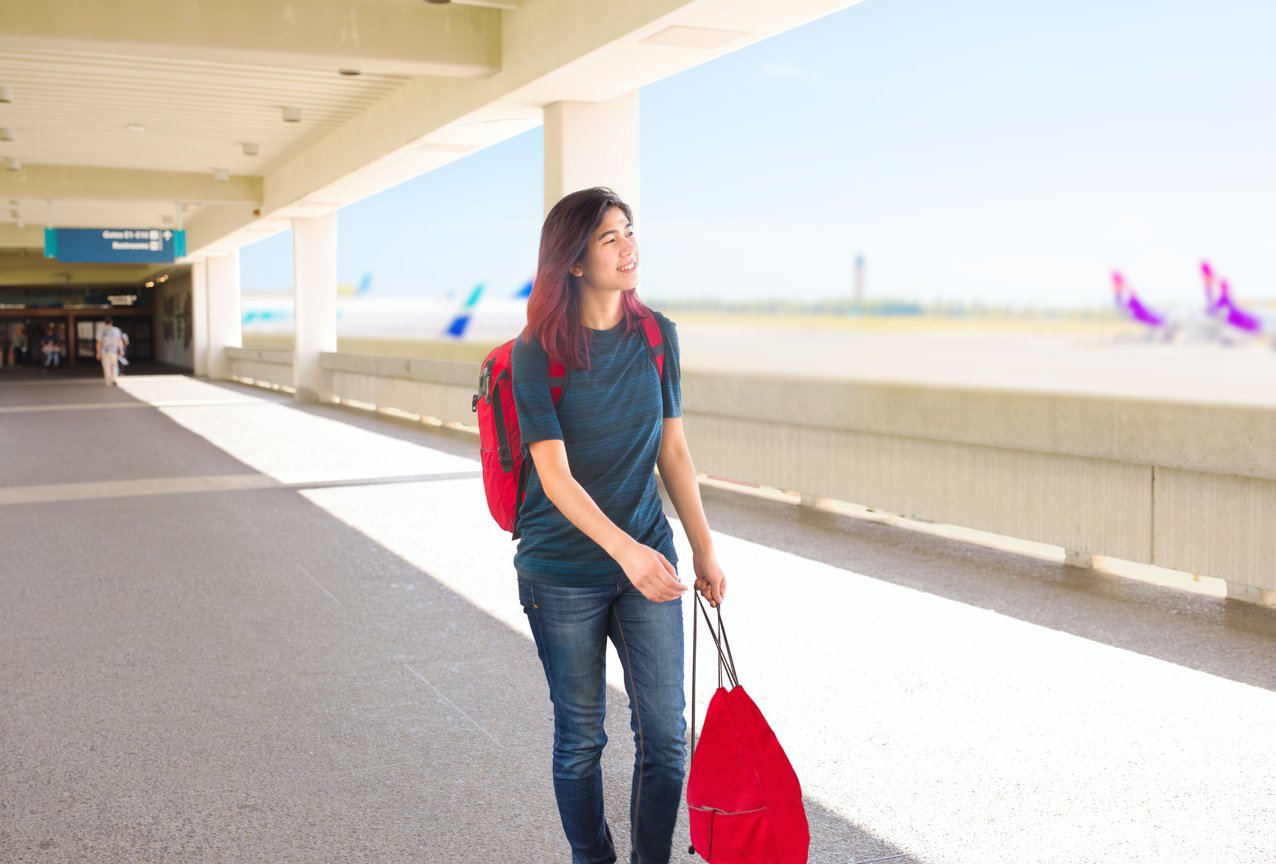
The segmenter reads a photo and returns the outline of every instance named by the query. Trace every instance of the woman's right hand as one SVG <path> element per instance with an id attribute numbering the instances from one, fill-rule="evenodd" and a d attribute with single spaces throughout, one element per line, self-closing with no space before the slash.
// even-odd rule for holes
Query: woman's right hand
<path id="1" fill-rule="evenodd" d="M 680 580 L 674 567 L 663 554 L 656 550 L 633 541 L 618 558 L 627 578 L 646 598 L 654 602 L 664 602 L 679 598 L 688 588 Z"/>

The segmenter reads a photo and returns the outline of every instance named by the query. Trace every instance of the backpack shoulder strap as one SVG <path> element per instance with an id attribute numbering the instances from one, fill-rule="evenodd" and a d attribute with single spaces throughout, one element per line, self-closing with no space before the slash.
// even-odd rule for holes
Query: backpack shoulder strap
<path id="1" fill-rule="evenodd" d="M 654 315 L 648 314 L 641 319 L 643 335 L 656 366 L 659 376 L 663 380 L 665 349 L 663 331 Z M 548 377 L 552 401 L 555 406 L 559 403 L 568 380 L 568 372 L 564 364 L 551 357 L 548 362 Z"/>
<path id="2" fill-rule="evenodd" d="M 641 320 L 642 328 L 644 336 L 657 368 L 659 376 L 663 381 L 663 375 L 665 355 L 665 349 L 663 333 L 659 323 L 654 314 L 645 314 Z"/>
<path id="3" fill-rule="evenodd" d="M 548 364 L 548 378 L 552 402 L 556 408 L 561 398 L 567 382 L 567 370 L 564 364 L 551 358 Z"/>

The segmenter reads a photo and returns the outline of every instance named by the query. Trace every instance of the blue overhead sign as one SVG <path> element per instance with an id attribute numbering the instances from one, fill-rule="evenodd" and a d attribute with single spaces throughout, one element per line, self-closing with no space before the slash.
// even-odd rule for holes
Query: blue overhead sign
<path id="1" fill-rule="evenodd" d="M 45 233 L 45 256 L 62 262 L 79 263 L 169 263 L 185 255 L 185 231 L 166 229 L 129 229 L 111 228 L 87 229 L 46 228 Z"/>

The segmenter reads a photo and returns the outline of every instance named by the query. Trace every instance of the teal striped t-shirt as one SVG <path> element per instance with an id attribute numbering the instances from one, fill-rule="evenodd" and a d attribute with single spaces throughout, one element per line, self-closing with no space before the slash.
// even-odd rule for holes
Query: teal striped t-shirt
<path id="1" fill-rule="evenodd" d="M 615 524 L 636 540 L 659 551 L 676 564 L 672 533 L 664 512 L 654 473 L 665 418 L 681 417 L 680 367 L 676 328 L 665 316 L 655 313 L 666 343 L 663 382 L 640 328 L 626 335 L 624 321 L 609 330 L 591 331 L 590 370 L 569 370 L 567 383 L 556 411 L 549 390 L 547 356 L 540 344 L 520 339 L 513 349 L 511 364 L 515 399 L 524 446 L 540 440 L 563 439 L 573 477 Z M 518 575 L 532 582 L 586 586 L 606 585 L 624 578 L 623 570 L 606 552 L 562 515 L 546 495 L 533 465 L 517 525 L 521 536 L 514 561 Z"/>

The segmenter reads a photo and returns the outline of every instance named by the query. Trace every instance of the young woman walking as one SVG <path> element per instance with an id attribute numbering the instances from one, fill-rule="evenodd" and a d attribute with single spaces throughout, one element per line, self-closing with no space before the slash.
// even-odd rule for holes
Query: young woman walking
<path id="1" fill-rule="evenodd" d="M 631 864 L 667 864 L 680 803 L 685 759 L 682 594 L 673 541 L 652 470 L 657 467 L 692 547 L 696 589 L 713 604 L 721 603 L 727 583 L 715 555 L 682 425 L 678 340 L 673 324 L 638 301 L 639 257 L 630 208 L 609 189 L 595 187 L 568 195 L 549 212 L 542 230 L 537 273 L 528 306 L 528 325 L 512 351 L 514 393 L 522 436 L 534 464 L 517 524 L 521 536 L 515 559 L 521 603 L 528 617 L 554 705 L 553 784 L 573 864 L 611 864 L 617 857 L 604 813 L 600 759 L 605 740 L 605 642 L 612 641 L 622 663 L 636 749 L 630 803 Z M 665 356 L 663 376 L 659 373 L 641 326 L 644 316 L 655 316 L 662 330 Z M 567 366 L 567 385 L 556 408 L 550 394 L 549 358 Z"/>

